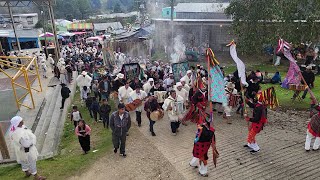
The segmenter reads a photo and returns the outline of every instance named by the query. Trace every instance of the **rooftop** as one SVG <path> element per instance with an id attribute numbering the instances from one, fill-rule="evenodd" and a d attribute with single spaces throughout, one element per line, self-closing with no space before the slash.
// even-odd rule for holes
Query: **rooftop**
<path id="1" fill-rule="evenodd" d="M 106 30 L 110 27 L 115 30 L 122 29 L 123 29 L 123 27 L 121 23 L 119 22 L 111 22 L 109 23 L 94 23 L 94 29 L 97 31 L 101 31 Z"/>
<path id="2" fill-rule="evenodd" d="M 178 12 L 194 12 L 192 13 L 207 12 L 224 13 L 224 10 L 228 7 L 230 3 L 178 3 L 176 7 L 175 6 L 175 10 L 178 14 Z"/>

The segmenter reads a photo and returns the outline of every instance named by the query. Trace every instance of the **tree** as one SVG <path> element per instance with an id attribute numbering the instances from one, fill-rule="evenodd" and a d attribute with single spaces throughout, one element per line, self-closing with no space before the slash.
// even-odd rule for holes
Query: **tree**
<path id="1" fill-rule="evenodd" d="M 113 12 L 116 13 L 121 13 L 122 11 L 120 4 L 117 2 L 114 7 Z"/>
<path id="2" fill-rule="evenodd" d="M 88 14 L 91 10 L 91 6 L 89 0 L 78 0 L 78 7 L 81 14 L 81 19 L 84 19 L 86 14 Z"/>
<path id="3" fill-rule="evenodd" d="M 320 27 L 320 23 L 316 21 L 320 19 L 320 0 L 308 0 L 304 1 L 296 0 L 233 0 L 225 12 L 233 18 L 233 30 L 238 39 L 239 48 L 246 52 L 257 52 L 261 50 L 264 44 L 275 44 L 278 38 L 280 37 L 294 43 L 299 43 L 309 41 L 316 41 L 320 39 L 317 32 Z"/>

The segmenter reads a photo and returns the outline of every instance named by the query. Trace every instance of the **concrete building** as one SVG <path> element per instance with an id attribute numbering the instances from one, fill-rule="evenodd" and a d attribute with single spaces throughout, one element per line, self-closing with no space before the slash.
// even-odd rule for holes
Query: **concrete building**
<path id="1" fill-rule="evenodd" d="M 231 30 L 232 19 L 226 16 L 224 12 L 225 8 L 229 6 L 229 3 L 178 3 L 175 9 L 176 17 L 173 22 L 173 28 L 171 25 L 171 20 L 164 18 L 157 19 L 153 19 L 156 27 L 155 47 L 158 49 L 163 49 L 168 48 L 169 51 L 172 43 L 172 34 L 174 38 L 179 35 L 182 35 L 183 42 L 188 50 L 198 50 L 202 52 L 205 48 L 209 47 L 216 51 L 226 51 L 229 49 L 224 46 L 229 43 L 234 37 Z M 171 27 L 173 31 L 171 31 Z"/>
<path id="2" fill-rule="evenodd" d="M 36 13 L 30 13 L 26 14 L 13 14 L 13 18 L 15 23 L 17 27 L 18 28 L 23 29 L 34 28 L 39 19 L 38 18 L 38 14 Z M 0 14 L 0 27 L 5 28 L 11 28 L 11 19 L 9 14 Z"/>

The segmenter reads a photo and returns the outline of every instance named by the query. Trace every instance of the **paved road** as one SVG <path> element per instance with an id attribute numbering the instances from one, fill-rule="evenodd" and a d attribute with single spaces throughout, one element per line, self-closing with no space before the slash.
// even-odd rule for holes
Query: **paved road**
<path id="1" fill-rule="evenodd" d="M 247 179 L 282 179 L 320 179 L 320 163 L 319 152 L 310 152 L 308 153 L 304 151 L 304 142 L 305 134 L 294 132 L 289 129 L 284 129 L 269 125 L 256 137 L 261 149 L 260 153 L 255 155 L 251 155 L 248 150 L 243 147 L 246 142 L 247 131 L 246 122 L 235 115 L 232 125 L 228 125 L 221 117 L 215 117 L 215 123 L 217 142 L 217 147 L 220 154 L 218 161 L 217 168 L 214 168 L 211 158 L 209 161 L 209 179 L 219 179 L 223 180 L 230 179 L 236 180 Z M 148 138 L 169 161 L 185 179 L 192 180 L 197 179 L 201 179 L 197 173 L 196 169 L 190 168 L 188 164 L 192 157 L 193 140 L 195 135 L 196 128 L 194 124 L 189 123 L 189 126 L 182 126 L 177 136 L 172 136 L 170 132 L 170 126 L 166 116 L 163 120 L 155 124 L 155 129 L 156 137 L 152 137 L 148 130 L 148 123 L 144 113 L 142 127 L 138 129 Z M 132 112 L 132 119 L 135 120 L 135 116 Z M 209 157 L 212 157 L 210 152 Z"/>

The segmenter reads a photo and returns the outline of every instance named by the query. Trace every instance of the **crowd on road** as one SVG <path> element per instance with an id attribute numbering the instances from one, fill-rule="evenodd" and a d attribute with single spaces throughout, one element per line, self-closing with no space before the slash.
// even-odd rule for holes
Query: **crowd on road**
<path id="1" fill-rule="evenodd" d="M 225 118 L 227 124 L 232 124 L 233 113 L 240 114 L 248 123 L 248 138 L 244 146 L 248 148 L 251 154 L 259 153 L 260 149 L 255 137 L 263 128 L 267 121 L 267 108 L 265 104 L 266 100 L 271 101 L 271 99 L 266 99 L 266 94 L 261 88 L 261 83 L 270 83 L 277 84 L 281 83 L 281 77 L 278 71 L 273 76 L 269 76 L 268 72 L 253 71 L 248 74 L 246 83 L 242 83 L 238 70 L 232 74 L 225 75 L 222 66 L 218 71 L 223 77 L 222 91 L 225 92 L 221 98 L 227 98 L 226 103 L 208 101 L 212 88 L 209 79 L 209 72 L 202 65 L 191 66 L 184 72 L 173 69 L 171 65 L 160 60 L 152 62 L 146 58 L 132 58 L 120 52 L 114 52 L 115 58 L 113 64 L 103 58 L 102 45 L 96 44 L 78 43 L 62 47 L 59 61 L 55 62 L 50 54 L 46 57 L 43 53 L 37 56 L 44 77 L 47 78 L 47 62 L 52 67 L 54 76 L 60 80 L 62 87 L 61 91 L 62 101 L 61 109 L 65 109 L 64 102 L 69 97 L 70 91 L 66 85 L 75 83 L 79 89 L 82 103 L 86 106 L 93 121 L 83 119 L 82 113 L 78 110 L 77 106 L 73 106 L 70 119 L 74 124 L 74 129 L 84 154 L 90 153 L 90 135 L 92 130 L 89 124 L 102 122 L 103 126 L 112 131 L 112 140 L 114 147 L 114 153 L 120 152 L 121 156 L 126 157 L 126 139 L 129 135 L 133 112 L 138 127 L 145 125 L 142 120 L 142 114 L 145 110 L 149 123 L 150 136 L 156 136 L 154 129 L 156 122 L 164 118 L 165 113 L 173 137 L 179 135 L 179 125 L 189 125 L 194 123 L 198 128 L 193 147 L 193 157 L 189 165 L 198 168 L 200 176 L 208 176 L 208 148 L 213 147 L 213 158 L 215 163 L 219 153 L 215 146 L 215 131 L 211 123 L 212 119 L 209 111 L 213 111 Z M 12 121 L 14 142 L 20 158 L 22 153 L 24 159 L 21 159 L 22 169 L 28 175 L 34 174 L 37 179 L 45 178 L 37 175 L 36 168 L 36 157 L 35 138 L 31 132 L 25 128 L 21 117 L 14 117 Z M 309 151 L 312 137 L 316 137 L 313 149 L 318 151 L 320 143 L 319 116 L 317 112 L 309 123 L 305 149 Z M 309 66 L 303 74 L 309 86 L 313 87 L 314 77 Z M 117 104 L 116 109 L 113 113 L 109 102 L 112 98 Z M 209 102 L 213 104 L 212 109 L 208 109 Z M 77 72 L 77 76 L 73 80 L 73 72 Z M 20 143 L 24 138 L 28 143 Z M 307 95 L 306 90 L 302 98 Z M 247 112 L 253 111 L 252 115 Z M 316 105 L 315 109 L 320 110 Z"/>

